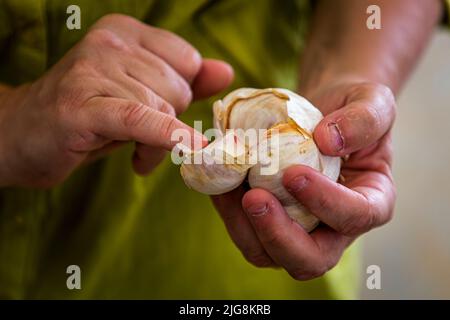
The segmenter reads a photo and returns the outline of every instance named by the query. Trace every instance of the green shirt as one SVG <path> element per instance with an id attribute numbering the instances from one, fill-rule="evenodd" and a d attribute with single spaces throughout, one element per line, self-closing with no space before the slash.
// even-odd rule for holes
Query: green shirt
<path id="1" fill-rule="evenodd" d="M 0 188 L 0 297 L 7 298 L 240 298 L 258 299 L 353 298 L 357 295 L 359 272 L 355 246 L 347 250 L 338 266 L 322 278 L 306 282 L 296 282 L 283 270 L 259 269 L 247 263 L 229 238 L 223 224 L 208 197 L 190 190 L 183 184 L 177 167 L 167 158 L 149 177 L 141 178 L 132 173 L 130 162 L 132 150 L 130 145 L 97 162 L 79 169 L 62 185 L 49 190 L 35 190 L 16 188 Z M 222 59 L 231 63 L 237 72 L 233 87 L 278 87 L 295 88 L 298 58 L 302 49 L 311 9 L 308 1 L 253 1 L 231 0 L 224 1 L 80 0 L 0 0 L 0 81 L 14 85 L 37 79 L 72 47 L 98 18 L 108 13 L 119 12 L 134 16 L 150 24 L 170 30 L 182 36 L 199 49 L 204 56 Z M 211 125 L 211 100 L 192 105 L 182 119 L 191 124 L 196 120 L 204 120 L 204 124 Z M 66 27 L 66 9 L 72 3 L 81 7 L 82 29 L 70 31 Z M 68 290 L 66 286 L 66 267 L 77 264 L 81 269 L 81 290 Z"/>

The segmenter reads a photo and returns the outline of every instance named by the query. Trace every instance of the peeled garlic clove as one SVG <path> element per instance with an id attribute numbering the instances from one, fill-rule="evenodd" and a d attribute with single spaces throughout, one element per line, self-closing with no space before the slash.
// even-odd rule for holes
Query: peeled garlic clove
<path id="1" fill-rule="evenodd" d="M 181 175 L 186 184 L 191 188 L 199 192 L 210 195 L 222 194 L 232 190 L 239 186 L 246 178 L 249 165 L 245 165 L 248 153 L 247 148 L 242 142 L 239 137 L 232 132 L 216 140 L 203 149 L 192 152 L 187 156 L 180 168 Z"/>

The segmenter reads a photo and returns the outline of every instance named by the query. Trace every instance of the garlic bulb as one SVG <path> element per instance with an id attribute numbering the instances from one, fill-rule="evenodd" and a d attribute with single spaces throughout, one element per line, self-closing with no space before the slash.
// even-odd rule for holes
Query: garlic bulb
<path id="1" fill-rule="evenodd" d="M 293 165 L 300 164 L 307 165 L 321 172 L 334 181 L 338 179 L 340 168 L 340 158 L 322 155 L 314 142 L 312 135 L 316 126 L 323 117 L 320 111 L 304 98 L 286 89 L 260 89 L 242 88 L 232 92 L 223 99 L 215 102 L 213 106 L 215 129 L 216 127 L 221 135 L 204 149 L 189 153 L 179 169 L 186 184 L 193 189 L 202 193 L 213 195 L 222 194 L 237 188 L 247 177 L 251 188 L 263 188 L 273 193 L 279 200 L 290 217 L 296 221 L 308 232 L 314 229 L 320 221 L 307 211 L 282 185 L 282 177 L 285 169 Z M 250 130 L 264 132 L 255 139 L 248 139 Z M 202 161 L 192 161 L 196 157 Z"/>

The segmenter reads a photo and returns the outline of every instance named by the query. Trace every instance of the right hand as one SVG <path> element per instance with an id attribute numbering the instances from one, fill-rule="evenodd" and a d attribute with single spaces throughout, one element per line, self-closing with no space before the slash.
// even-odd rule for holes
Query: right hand
<path id="1" fill-rule="evenodd" d="M 8 90 L 0 98 L 0 186 L 49 187 L 61 182 L 80 164 L 104 154 L 119 143 L 126 141 L 136 141 L 136 149 L 133 158 L 133 167 L 137 173 L 146 174 L 161 160 L 164 150 L 171 150 L 177 142 L 171 140 L 171 133 L 177 129 L 188 130 L 193 138 L 206 143 L 202 135 L 175 117 L 188 107 L 193 97 L 203 98 L 215 94 L 228 86 L 233 78 L 232 68 L 223 62 L 212 60 L 203 60 L 198 52 L 184 40 L 172 33 L 146 25 L 130 17 L 115 14 L 103 17 L 90 30 L 87 35 L 41 78 L 31 84 Z"/>

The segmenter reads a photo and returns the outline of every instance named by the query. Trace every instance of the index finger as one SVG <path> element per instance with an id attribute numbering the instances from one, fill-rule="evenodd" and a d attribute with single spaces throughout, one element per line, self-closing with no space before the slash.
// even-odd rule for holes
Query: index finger
<path id="1" fill-rule="evenodd" d="M 90 100 L 87 106 L 84 120 L 90 131 L 107 138 L 111 140 L 122 141 L 135 141 L 149 146 L 161 148 L 170 151 L 180 142 L 191 148 L 201 148 L 207 144 L 207 139 L 200 133 L 171 115 L 155 110 L 161 108 L 152 108 L 137 102 L 119 98 L 97 97 Z M 173 140 L 176 136 L 182 137 L 183 141 Z M 177 129 L 179 134 L 175 135 Z"/>

